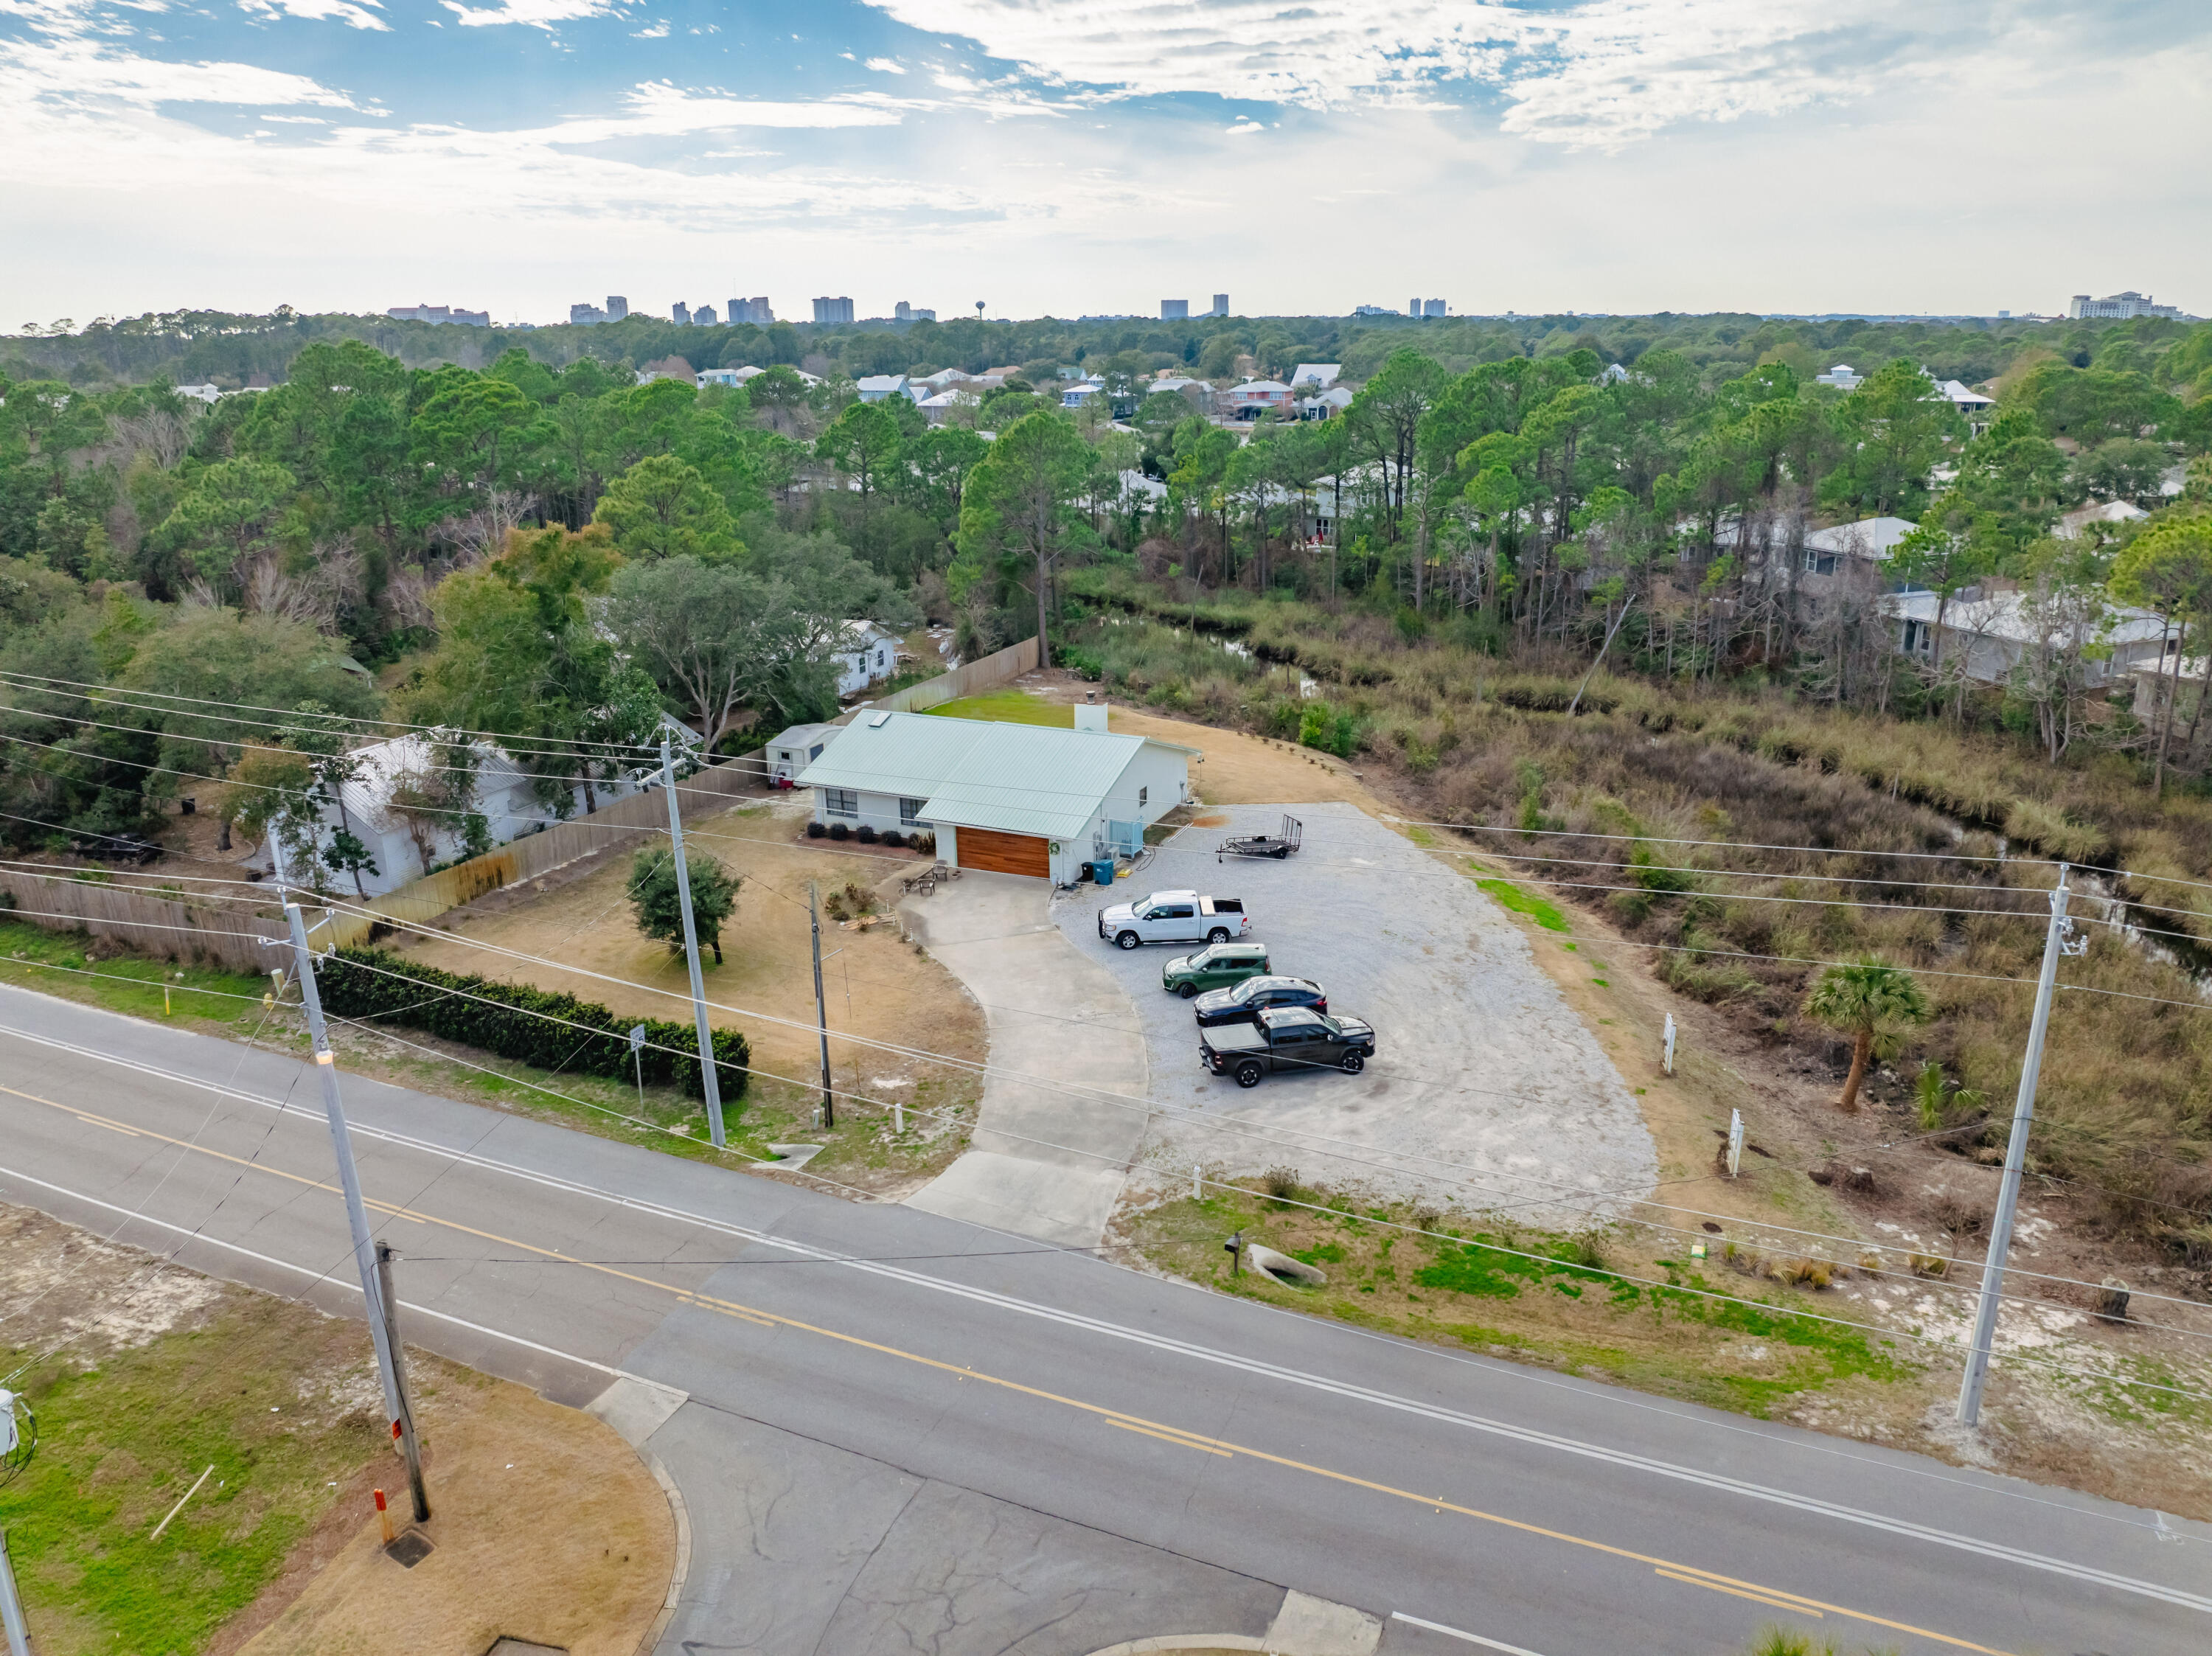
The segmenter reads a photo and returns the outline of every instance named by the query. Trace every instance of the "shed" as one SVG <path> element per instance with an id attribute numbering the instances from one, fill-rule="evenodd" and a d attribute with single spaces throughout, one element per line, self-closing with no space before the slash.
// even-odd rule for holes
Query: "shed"
<path id="1" fill-rule="evenodd" d="M 828 744 L 842 733 L 842 727 L 832 723 L 795 724 L 777 734 L 766 744 L 767 777 L 774 786 L 795 782 L 802 771 L 822 755 Z"/>
<path id="2" fill-rule="evenodd" d="M 939 857 L 954 867 L 1023 875 L 1073 885 L 1084 862 L 1141 840 L 1142 830 L 1188 798 L 1188 765 L 1198 750 L 1107 729 L 1104 707 L 1078 707 L 1082 728 L 1066 729 L 890 712 L 864 713 L 798 777 L 799 785 L 815 791 L 815 819 L 825 824 L 935 834 Z"/>

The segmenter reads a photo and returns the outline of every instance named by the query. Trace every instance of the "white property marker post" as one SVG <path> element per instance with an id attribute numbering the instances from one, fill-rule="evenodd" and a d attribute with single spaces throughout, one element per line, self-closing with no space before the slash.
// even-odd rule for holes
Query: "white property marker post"
<path id="1" fill-rule="evenodd" d="M 643 1023 L 632 1027 L 629 1033 L 628 1040 L 635 1068 L 640 1111 L 644 1107 L 641 1068 L 641 1050 L 646 1042 L 647 1028 Z"/>
<path id="2" fill-rule="evenodd" d="M 694 1010 L 703 1092 L 712 1143 L 718 1149 L 725 1147 L 726 1140 L 717 1070 L 703 991 L 703 978 L 691 901 L 670 740 L 664 731 L 661 744 L 662 776 L 671 824 L 672 854 Z"/>
<path id="3" fill-rule="evenodd" d="M 1663 1049 L 1662 1062 L 1664 1072 L 1670 1077 L 1674 1075 L 1677 1028 L 1673 1014 L 1669 1011 L 1666 1016 L 1663 1032 Z"/>
<path id="4" fill-rule="evenodd" d="M 27 1625 L 18 1595 L 7 1548 L 5 1531 L 0 1531 L 0 1624 L 3 1624 L 8 1639 L 9 1656 L 32 1656 Z"/>
<path id="5" fill-rule="evenodd" d="M 2061 863 L 2057 883 L 2050 897 L 2051 913 L 2031 1025 L 2016 1099 L 1999 1196 L 1992 1220 L 1974 1326 L 1956 1412 L 1958 1422 L 1971 1428 L 1977 1424 L 1994 1340 L 2003 1274 L 2012 1234 L 2059 958 L 2063 955 L 2086 951 L 2087 940 L 2070 947 L 2071 921 L 2066 917 L 2069 865 Z"/>
<path id="6" fill-rule="evenodd" d="M 1739 1175 L 1745 1140 L 1745 1129 L 1740 1110 L 1732 1109 L 1727 1143 L 1727 1168 L 1729 1178 L 1734 1179 Z"/>
<path id="7" fill-rule="evenodd" d="M 289 928 L 296 969 L 343 1192 L 353 1249 L 386 1406 L 386 1415 L 405 1459 L 417 1523 L 428 1520 L 430 1513 L 422 1472 L 418 1442 L 404 1404 L 368 1221 L 337 1083 L 302 911 L 289 890 L 282 839 L 273 825 L 269 834 L 276 878 Z"/>

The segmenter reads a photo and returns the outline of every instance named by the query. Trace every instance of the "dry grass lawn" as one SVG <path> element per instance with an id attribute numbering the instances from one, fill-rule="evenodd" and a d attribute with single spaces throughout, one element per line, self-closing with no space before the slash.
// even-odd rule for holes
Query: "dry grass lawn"
<path id="1" fill-rule="evenodd" d="M 566 1650 L 573 1656 L 632 1656 L 660 1610 L 674 1563 L 675 1530 L 665 1496 L 645 1465 L 611 1429 L 592 1416 L 545 1402 L 522 1388 L 498 1381 L 446 1386 L 422 1418 L 434 1515 L 422 1530 L 436 1550 L 410 1570 L 384 1555 L 374 1512 L 356 1498 L 342 1546 L 292 1602 L 239 1648 L 241 1656 L 359 1656 L 401 1649 L 414 1656 L 478 1656 L 502 1636 Z M 404 1475 L 396 1459 L 382 1462 L 387 1495 L 404 1519 Z"/>
<path id="2" fill-rule="evenodd" d="M 817 883 L 824 903 L 848 887 L 874 896 L 880 913 L 891 907 L 875 889 L 915 867 L 913 858 L 805 839 L 805 799 L 792 797 L 738 807 L 708 819 L 687 833 L 687 847 L 718 858 L 741 882 L 735 913 L 722 929 L 723 963 L 702 951 L 707 998 L 724 1009 L 713 1014 L 717 1025 L 741 1029 L 752 1044 L 757 1086 L 748 1101 L 791 1100 L 817 1083 L 819 1062 L 807 902 L 809 881 Z M 900 939 L 894 923 L 848 928 L 824 915 L 823 934 L 826 1006 L 835 1085 L 859 1095 L 852 1113 L 873 1128 L 883 1112 L 859 1101 L 900 1099 L 908 1108 L 958 1112 L 974 1102 L 981 1082 L 955 1065 L 933 1065 L 841 1039 L 847 1035 L 926 1049 L 958 1060 L 981 1063 L 988 1050 L 982 1013 L 949 972 Z M 630 860 L 620 856 L 538 897 L 480 914 L 460 914 L 451 934 L 398 939 L 410 955 L 428 964 L 563 990 L 627 1014 L 684 1019 L 690 985 L 683 955 L 637 932 L 624 893 Z M 570 969 L 520 961 L 477 945 L 487 944 L 564 963 Z"/>

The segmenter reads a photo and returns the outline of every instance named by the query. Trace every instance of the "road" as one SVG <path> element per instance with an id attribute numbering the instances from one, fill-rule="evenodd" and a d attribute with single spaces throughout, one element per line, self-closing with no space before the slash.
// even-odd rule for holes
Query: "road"
<path id="1" fill-rule="evenodd" d="M 1778 1620 L 1836 1639 L 1844 1648 L 2154 1656 L 2212 1647 L 2212 1528 L 1863 1446 L 1398 1341 L 1222 1297 L 904 1206 L 859 1204 L 349 1076 L 343 1078 L 372 1217 L 401 1252 L 402 1321 L 409 1341 L 583 1404 L 626 1374 L 685 1395 L 647 1441 L 684 1490 L 694 1538 L 683 1599 L 661 1652 L 1075 1655 L 1167 1633 L 1263 1634 L 1291 1589 L 1383 1618 L 1386 1653 L 1483 1649 L 1428 1623 L 1539 1656 L 1717 1656 Z M 359 1314 L 314 1081 L 295 1059 L 0 988 L 0 1194 L 197 1267 Z"/>

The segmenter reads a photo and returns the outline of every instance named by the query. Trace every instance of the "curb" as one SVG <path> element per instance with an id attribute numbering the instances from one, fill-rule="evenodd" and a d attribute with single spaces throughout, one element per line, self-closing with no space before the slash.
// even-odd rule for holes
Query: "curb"
<path id="1" fill-rule="evenodd" d="M 636 1452 L 665 1493 L 675 1526 L 675 1559 L 664 1604 L 637 1647 L 636 1656 L 650 1656 L 672 1619 L 687 1579 L 692 1549 L 692 1539 L 687 1505 L 680 1489 L 658 1456 L 641 1447 Z"/>

